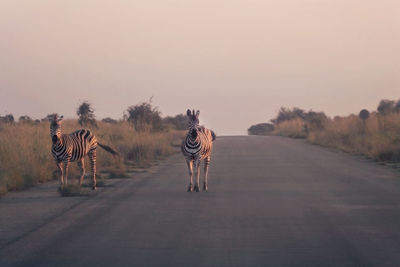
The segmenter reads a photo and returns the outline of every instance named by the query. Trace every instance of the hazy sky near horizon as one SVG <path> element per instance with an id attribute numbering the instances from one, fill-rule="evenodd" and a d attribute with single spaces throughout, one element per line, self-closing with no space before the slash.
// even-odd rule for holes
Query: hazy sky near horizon
<path id="1" fill-rule="evenodd" d="M 109 1 L 101 0 L 0 0 L 0 116 L 10 112 L 16 117 L 27 114 L 34 118 L 41 118 L 50 113 L 56 112 L 67 117 L 74 117 L 77 106 L 85 99 L 92 104 L 98 119 L 106 117 L 121 118 L 127 107 L 147 100 L 153 96 L 153 102 L 165 116 L 185 113 L 187 108 L 201 109 L 200 121 L 220 134 L 245 134 L 250 125 L 267 121 L 275 116 L 281 106 L 325 111 L 330 116 L 356 113 L 363 108 L 374 110 L 381 99 L 400 99 L 400 0 L 204 0 L 200 1 L 184 0 Z"/>

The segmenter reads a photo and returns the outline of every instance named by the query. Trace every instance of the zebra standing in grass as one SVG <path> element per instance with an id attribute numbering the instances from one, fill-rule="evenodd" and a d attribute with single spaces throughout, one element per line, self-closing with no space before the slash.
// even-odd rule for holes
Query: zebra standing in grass
<path id="1" fill-rule="evenodd" d="M 206 191 L 208 190 L 208 171 L 212 149 L 213 143 L 216 137 L 214 132 L 202 126 L 199 126 L 199 115 L 201 111 L 197 110 L 196 114 L 194 110 L 191 112 L 188 108 L 187 115 L 189 119 L 189 130 L 187 134 L 182 143 L 181 149 L 184 156 L 185 156 L 189 172 L 190 180 L 188 191 L 189 192 L 195 191 L 198 192 L 200 191 L 200 166 L 201 160 L 204 160 L 204 183 L 203 190 Z M 193 189 L 193 168 L 195 171 L 196 183 Z"/>
<path id="2" fill-rule="evenodd" d="M 62 187 L 67 184 L 68 172 L 68 167 L 70 162 L 77 161 L 78 165 L 81 170 L 81 176 L 78 184 L 81 185 L 83 181 L 85 173 L 84 157 L 88 154 L 92 175 L 93 189 L 96 190 L 96 149 L 98 145 L 115 156 L 118 153 L 111 148 L 99 143 L 94 135 L 89 130 L 85 129 L 78 130 L 70 134 L 62 134 L 61 129 L 61 121 L 63 116 L 59 117 L 56 113 L 53 117 L 49 118 L 50 124 L 50 133 L 52 140 L 52 153 L 58 167 L 61 172 L 60 182 Z"/>

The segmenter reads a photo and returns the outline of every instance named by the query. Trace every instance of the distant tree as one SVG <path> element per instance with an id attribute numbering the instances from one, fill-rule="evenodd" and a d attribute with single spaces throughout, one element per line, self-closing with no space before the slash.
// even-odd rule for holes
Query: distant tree
<path id="1" fill-rule="evenodd" d="M 140 131 L 150 130 L 155 131 L 160 131 L 165 129 L 163 122 L 162 124 L 162 119 L 159 112 L 157 107 L 152 107 L 151 99 L 147 102 L 143 102 L 139 104 L 128 107 L 127 112 L 127 121 L 133 124 L 135 130 Z"/>
<path id="2" fill-rule="evenodd" d="M 270 123 L 259 123 L 261 124 L 252 125 L 252 126 L 248 128 L 248 135 L 268 135 L 272 133 L 274 129 L 274 125 Z"/>
<path id="3" fill-rule="evenodd" d="M 53 113 L 49 114 L 43 118 L 42 117 L 41 122 L 47 122 L 51 119 L 55 117 L 53 116 L 58 116 L 58 114 L 56 113 Z"/>
<path id="4" fill-rule="evenodd" d="M 315 112 L 311 110 L 309 112 L 305 113 L 304 114 L 304 119 L 306 122 L 305 126 L 307 130 L 310 130 L 310 128 L 320 130 L 324 128 L 325 126 L 325 122 L 326 122 L 328 118 L 325 114 L 324 112 Z"/>
<path id="5" fill-rule="evenodd" d="M 377 109 L 379 114 L 382 115 L 387 115 L 394 112 L 395 111 L 396 103 L 395 101 L 391 100 L 383 99 L 385 100 L 381 100 L 379 104 Z"/>
<path id="6" fill-rule="evenodd" d="M 187 115 L 183 114 L 179 114 L 171 118 L 170 115 L 162 120 L 167 124 L 172 125 L 175 129 L 180 130 L 186 130 L 188 127 L 188 120 Z"/>
<path id="7" fill-rule="evenodd" d="M 34 121 L 27 115 L 22 115 L 24 116 L 20 116 L 18 120 L 19 123 L 31 123 Z"/>
<path id="8" fill-rule="evenodd" d="M 118 122 L 118 121 L 109 117 L 102 119 L 102 122 L 113 124 L 117 124 Z"/>
<path id="9" fill-rule="evenodd" d="M 382 130 L 385 131 L 387 130 L 387 115 L 391 114 L 392 113 L 397 112 L 397 108 L 396 108 L 398 103 L 394 102 L 396 101 L 391 100 L 383 99 L 385 100 L 381 100 L 379 104 L 377 109 L 380 116 L 378 117 L 380 124 Z"/>
<path id="10" fill-rule="evenodd" d="M 8 114 L 4 116 L 0 116 L 0 123 L 14 123 L 14 116 L 12 114 Z"/>
<path id="11" fill-rule="evenodd" d="M 58 114 L 56 113 L 52 113 L 47 115 L 41 119 L 42 122 L 47 121 L 48 121 L 52 118 L 57 115 L 58 117 Z"/>
<path id="12" fill-rule="evenodd" d="M 85 101 L 78 107 L 77 112 L 77 114 L 79 118 L 78 120 L 79 124 L 83 126 L 87 126 L 89 125 L 97 127 L 96 121 L 95 119 L 94 110 L 91 106 L 91 104 L 86 101 Z"/>

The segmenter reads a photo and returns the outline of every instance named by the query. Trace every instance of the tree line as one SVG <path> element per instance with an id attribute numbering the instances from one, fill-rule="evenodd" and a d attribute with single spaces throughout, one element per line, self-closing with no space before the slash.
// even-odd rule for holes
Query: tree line
<path id="1" fill-rule="evenodd" d="M 183 130 L 187 129 L 187 118 L 184 114 L 180 114 L 173 116 L 162 117 L 160 112 L 157 107 L 153 105 L 151 99 L 148 101 L 142 102 L 138 104 L 130 106 L 127 109 L 123 114 L 122 119 L 115 119 L 108 117 L 101 120 L 102 122 L 116 124 L 125 121 L 130 123 L 136 131 L 165 131 L 172 128 L 179 130 Z M 97 127 L 97 120 L 95 115 L 95 111 L 91 104 L 87 101 L 83 101 L 76 110 L 76 114 L 78 117 L 78 121 L 81 126 Z M 17 121 L 12 114 L 7 114 L 3 116 L 0 115 L 0 124 L 12 124 L 17 123 L 24 124 L 37 124 L 48 120 L 49 118 L 54 116 L 54 113 L 48 115 L 41 119 L 33 119 L 27 115 L 20 116 Z"/>

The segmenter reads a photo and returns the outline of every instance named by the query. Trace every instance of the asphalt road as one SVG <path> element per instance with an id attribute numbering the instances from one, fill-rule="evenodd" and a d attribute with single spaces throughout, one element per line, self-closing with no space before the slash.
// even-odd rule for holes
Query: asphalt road
<path id="1" fill-rule="evenodd" d="M 251 137 L 221 137 L 216 140 L 210 168 L 208 192 L 192 193 L 186 192 L 188 181 L 186 165 L 181 155 L 176 155 L 164 162 L 153 172 L 139 179 L 127 179 L 85 200 L 45 223 L 37 229 L 11 242 L 0 250 L 0 266 L 336 266 L 400 266 L 400 173 L 362 158 L 307 144 L 302 141 L 276 137 Z"/>

